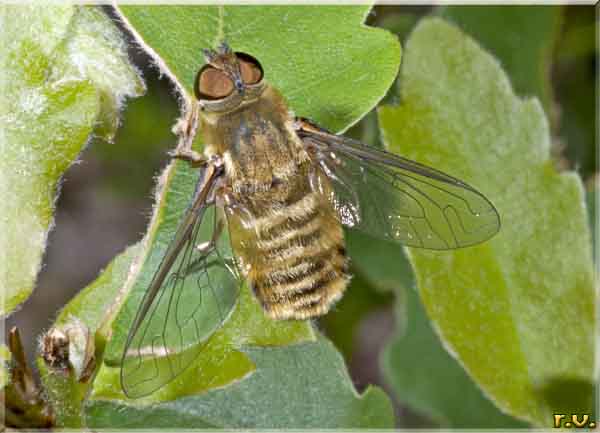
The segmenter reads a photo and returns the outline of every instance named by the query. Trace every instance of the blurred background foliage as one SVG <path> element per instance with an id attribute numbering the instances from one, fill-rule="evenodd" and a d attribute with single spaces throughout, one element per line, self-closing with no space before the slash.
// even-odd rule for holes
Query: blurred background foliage
<path id="1" fill-rule="evenodd" d="M 89 284 L 117 253 L 143 236 L 151 212 L 155 179 L 168 160 L 166 152 L 175 146 L 175 137 L 171 130 L 179 114 L 177 97 L 168 78 L 162 76 L 143 51 L 132 43 L 129 54 L 144 76 L 148 91 L 143 97 L 130 100 L 122 115 L 121 124 L 113 143 L 96 137 L 81 156 L 81 162 L 71 167 L 65 176 L 56 214 L 56 225 L 51 233 L 36 291 L 19 312 L 9 318 L 6 326 L 19 325 L 31 359 L 34 354 L 37 335 L 51 324 L 60 308 L 82 288 Z M 399 249 L 390 250 L 385 262 L 370 262 L 364 246 L 373 241 L 350 232 L 349 247 L 356 276 L 343 300 L 318 325 L 341 351 L 359 392 L 369 384 L 379 384 L 394 398 L 398 427 L 512 427 L 525 425 L 500 413 L 482 396 L 466 374 L 443 349 L 412 290 L 414 285 L 409 265 Z M 597 117 L 595 112 L 598 51 L 595 40 L 597 22 L 594 6 L 469 6 L 433 7 L 413 6 L 376 6 L 368 17 L 366 24 L 385 28 L 397 34 L 403 44 L 420 17 L 436 14 L 457 25 L 495 56 L 508 74 L 518 95 L 539 97 L 551 124 L 554 154 L 557 166 L 578 171 L 588 188 L 590 219 L 594 214 L 597 174 L 595 138 Z M 445 369 L 452 382 L 439 386 L 452 386 L 454 395 L 469 395 L 465 411 L 484 414 L 474 420 L 465 413 L 456 413 L 454 420 L 444 416 L 437 405 L 448 405 L 442 401 L 426 404 L 402 395 L 398 390 L 403 380 L 387 371 L 379 356 L 391 338 L 394 348 L 410 343 L 430 349 L 428 360 L 435 363 L 435 369 Z M 376 116 L 373 111 L 347 133 L 371 145 L 381 146 Z M 397 89 L 394 85 L 383 102 L 390 104 L 398 103 Z M 110 7 L 104 11 L 112 16 Z"/>

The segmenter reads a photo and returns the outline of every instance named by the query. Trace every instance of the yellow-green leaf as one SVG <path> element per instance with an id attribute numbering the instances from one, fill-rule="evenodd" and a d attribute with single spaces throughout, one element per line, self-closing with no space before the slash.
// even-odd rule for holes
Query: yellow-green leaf
<path id="1" fill-rule="evenodd" d="M 420 294 L 428 314 L 449 352 L 456 357 L 489 398 L 504 411 L 534 424 L 547 427 L 553 423 L 552 413 L 571 407 L 572 388 L 580 389 L 582 401 L 592 404 L 591 383 L 594 379 L 594 290 L 590 241 L 581 182 L 576 173 L 558 173 L 551 159 L 548 123 L 537 99 L 518 99 L 498 62 L 456 28 L 438 19 L 422 21 L 408 40 L 401 77 L 401 106 L 380 109 L 380 118 L 385 140 L 390 150 L 443 170 L 474 185 L 496 205 L 502 220 L 501 232 L 489 241 L 477 246 L 449 252 L 409 251 Z M 584 413 L 592 407 L 581 406 Z M 561 387 L 570 391 L 561 395 Z"/>
<path id="2" fill-rule="evenodd" d="M 55 200 L 62 174 L 74 162 L 98 124 L 104 125 L 106 134 L 113 130 L 116 124 L 118 103 L 125 96 L 137 95 L 143 88 L 136 73 L 128 62 L 120 37 L 113 24 L 97 8 L 38 4 L 22 5 L 0 5 L 0 26 L 2 30 L 0 57 L 3 78 L 0 82 L 2 101 L 0 105 L 0 198 L 4 204 L 0 213 L 0 250 L 4 255 L 0 268 L 0 289 L 3 299 L 0 315 L 8 314 L 29 296 L 33 288 L 52 221 Z"/>

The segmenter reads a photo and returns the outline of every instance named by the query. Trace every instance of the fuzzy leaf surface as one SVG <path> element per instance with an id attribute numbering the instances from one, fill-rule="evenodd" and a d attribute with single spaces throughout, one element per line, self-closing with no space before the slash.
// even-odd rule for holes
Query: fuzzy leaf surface
<path id="1" fill-rule="evenodd" d="M 51 227 L 55 201 L 62 174 L 74 162 L 97 125 L 99 134 L 109 138 L 118 123 L 118 106 L 123 97 L 137 95 L 144 89 L 136 72 L 129 64 L 120 35 L 107 17 L 95 7 L 82 7 L 32 4 L 28 5 L 4 5 L 0 7 L 0 24 L 2 31 L 0 58 L 3 75 L 0 86 L 3 102 L 0 106 L 0 199 L 7 204 L 0 212 L 0 250 L 6 254 L 0 265 L 0 289 L 3 299 L 0 316 L 11 312 L 31 294 L 41 262 L 48 232 Z"/>
<path id="2" fill-rule="evenodd" d="M 590 237 L 581 181 L 574 172 L 557 172 L 549 154 L 550 141 L 548 124 L 538 100 L 515 97 L 506 75 L 496 60 L 456 28 L 438 19 L 422 21 L 408 40 L 401 77 L 401 106 L 380 109 L 380 119 L 388 149 L 442 170 L 476 187 L 496 205 L 502 220 L 501 233 L 481 245 L 449 252 L 409 251 L 420 294 L 428 315 L 450 354 L 456 357 L 489 398 L 504 411 L 539 426 L 551 426 L 553 413 L 572 406 L 572 396 L 577 395 L 583 411 L 592 401 L 594 326 L 594 292 Z"/>
<path id="3" fill-rule="evenodd" d="M 442 17 L 454 23 L 476 40 L 487 50 L 497 57 L 508 75 L 517 94 L 524 96 L 536 96 L 542 104 L 548 116 L 553 116 L 553 96 L 551 80 L 552 56 L 561 28 L 563 7 L 556 5 L 539 6 L 513 5 L 483 6 L 472 6 L 459 5 L 443 7 L 439 12 Z"/>
<path id="4" fill-rule="evenodd" d="M 202 426 L 224 428 L 304 428 L 389 428 L 393 426 L 393 414 L 390 401 L 381 389 L 370 387 L 359 397 L 354 389 L 341 357 L 332 344 L 320 336 L 317 341 L 284 347 L 247 347 L 243 350 L 257 366 L 256 372 L 248 378 L 223 389 L 213 390 L 203 395 L 191 396 L 164 403 L 148 408 L 132 406 L 124 407 L 114 401 L 98 401 L 89 409 L 88 418 L 90 428 L 112 428 L 116 425 L 129 428 L 186 428 Z"/>

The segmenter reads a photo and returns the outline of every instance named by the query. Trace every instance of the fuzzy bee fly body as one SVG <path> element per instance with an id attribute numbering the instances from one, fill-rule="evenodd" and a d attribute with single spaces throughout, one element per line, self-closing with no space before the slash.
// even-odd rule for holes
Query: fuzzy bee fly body
<path id="1" fill-rule="evenodd" d="M 337 218 L 333 204 L 322 191 L 311 187 L 311 179 L 318 175 L 307 149 L 294 129 L 294 120 L 290 115 L 284 99 L 277 91 L 262 80 L 262 69 L 256 60 L 247 55 L 237 55 L 225 48 L 218 53 L 208 52 L 209 65 L 198 74 L 196 92 L 203 109 L 200 113 L 200 129 L 204 135 L 206 157 L 221 155 L 224 161 L 226 177 L 223 188 L 235 205 L 226 208 L 233 248 L 243 266 L 242 271 L 267 314 L 274 319 L 304 319 L 326 313 L 332 304 L 341 297 L 349 279 L 341 223 Z M 234 84 L 237 80 L 242 82 L 244 98 L 240 100 Z M 228 103 L 229 98 L 240 101 L 233 104 Z M 329 179 L 321 178 L 321 184 L 327 184 Z M 224 99 L 211 99 L 225 94 Z"/>
<path id="2" fill-rule="evenodd" d="M 190 351 L 202 338 L 198 323 L 206 323 L 200 309 L 178 302 L 185 279 L 197 278 L 199 291 L 214 295 L 220 291 L 211 281 L 211 267 L 218 263 L 229 269 L 217 247 L 219 235 L 227 228 L 235 260 L 233 274 L 240 275 L 246 280 L 268 316 L 274 319 L 307 319 L 325 314 L 342 295 L 350 279 L 343 232 L 344 225 L 377 237 L 404 245 L 439 250 L 465 247 L 485 241 L 499 231 L 500 219 L 493 205 L 481 193 L 462 181 L 424 165 L 329 132 L 308 120 L 293 117 L 282 95 L 264 80 L 264 71 L 258 60 L 246 53 L 233 52 L 225 43 L 216 50 L 204 50 L 206 63 L 198 72 L 194 86 L 195 98 L 175 156 L 189 161 L 201 170 L 195 194 L 175 236 L 156 272 L 139 307 L 126 342 L 120 379 L 126 393 L 134 397 L 150 393 L 175 377 L 191 363 L 200 350 Z M 212 240 L 201 242 L 197 237 L 205 210 L 216 207 Z M 203 156 L 192 150 L 191 143 L 197 129 L 202 133 L 205 145 Z M 179 327 L 173 347 L 168 347 L 166 335 L 171 327 Z M 154 311 L 166 311 L 162 323 L 151 317 Z M 149 359 L 153 362 L 151 370 L 139 367 Z M 185 351 L 183 359 L 170 354 Z M 221 314 L 214 329 L 226 319 Z M 161 370 L 161 363 L 166 357 L 168 366 Z"/>

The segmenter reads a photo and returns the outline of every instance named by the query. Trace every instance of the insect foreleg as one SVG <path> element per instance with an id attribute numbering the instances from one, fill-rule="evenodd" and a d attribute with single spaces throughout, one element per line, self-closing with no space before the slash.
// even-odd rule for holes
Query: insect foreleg
<path id="1" fill-rule="evenodd" d="M 194 167 L 200 167 L 206 164 L 207 162 L 206 158 L 201 154 L 193 150 L 189 149 L 181 148 L 179 146 L 173 151 L 168 152 L 169 156 L 175 158 L 184 160 L 190 163 Z"/>
<path id="2" fill-rule="evenodd" d="M 197 167 L 203 166 L 207 163 L 207 159 L 201 154 L 192 149 L 192 145 L 196 134 L 198 122 L 198 104 L 194 101 L 192 101 L 191 106 L 188 108 L 185 116 L 179 120 L 173 130 L 179 137 L 179 141 L 175 150 L 168 153 L 172 157 L 188 161 L 192 166 Z"/>

